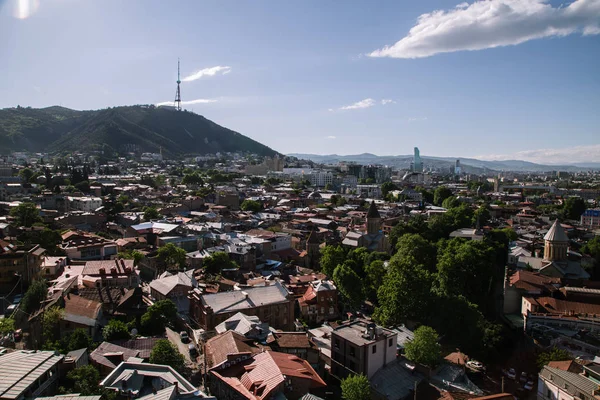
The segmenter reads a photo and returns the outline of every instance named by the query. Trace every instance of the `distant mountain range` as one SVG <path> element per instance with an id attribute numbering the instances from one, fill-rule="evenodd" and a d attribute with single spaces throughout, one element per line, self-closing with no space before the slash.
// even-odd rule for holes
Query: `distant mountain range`
<path id="1" fill-rule="evenodd" d="M 171 108 L 148 106 L 126 106 L 90 111 L 78 111 L 56 106 L 39 109 L 19 107 L 15 108 L 0 109 L 0 153 L 15 151 L 48 152 L 53 153 L 110 149 L 119 152 L 133 151 L 158 152 L 162 150 L 163 154 L 170 156 L 180 156 L 186 154 L 207 154 L 221 152 L 248 152 L 271 157 L 278 152 L 239 133 L 221 126 L 195 113 L 184 111 L 179 112 Z"/>
<path id="2" fill-rule="evenodd" d="M 600 169 L 600 163 L 585 163 L 570 165 L 545 165 L 519 160 L 487 161 L 470 158 L 435 157 L 421 156 L 424 164 L 438 168 L 453 168 L 456 160 L 460 160 L 461 165 L 464 171 L 470 173 L 481 173 L 486 170 L 501 171 L 530 172 L 561 171 L 574 172 L 595 169 Z M 326 164 L 335 164 L 341 161 L 350 162 L 354 162 L 362 164 L 380 164 L 402 169 L 408 168 L 413 159 L 413 155 L 383 156 L 378 156 L 370 153 L 366 153 L 354 155 L 339 155 L 335 154 L 327 155 L 305 154 L 294 153 L 287 155 L 301 159 L 310 160 L 317 163 Z"/>

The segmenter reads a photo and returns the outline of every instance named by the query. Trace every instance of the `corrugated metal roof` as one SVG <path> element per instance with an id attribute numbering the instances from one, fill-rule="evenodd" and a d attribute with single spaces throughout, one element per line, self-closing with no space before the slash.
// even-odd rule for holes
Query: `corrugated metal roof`
<path id="1" fill-rule="evenodd" d="M 52 351 L 17 351 L 0 356 L 0 398 L 7 399 L 16 399 L 32 385 L 35 381 L 60 362 L 65 357 L 62 355 L 57 355 Z"/>
<path id="2" fill-rule="evenodd" d="M 248 309 L 270 304 L 275 304 L 287 301 L 288 292 L 278 280 L 273 285 L 262 287 L 250 288 L 243 291 L 238 290 L 206 295 L 202 296 L 202 302 L 207 306 L 212 308 L 215 314 L 224 313 L 240 310 Z"/>

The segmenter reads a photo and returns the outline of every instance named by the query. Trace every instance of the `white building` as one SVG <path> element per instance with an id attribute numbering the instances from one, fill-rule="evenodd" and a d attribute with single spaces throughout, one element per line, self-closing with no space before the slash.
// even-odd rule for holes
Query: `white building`
<path id="1" fill-rule="evenodd" d="M 310 176 L 311 185 L 314 186 L 319 187 L 323 187 L 329 184 L 332 184 L 333 182 L 334 177 L 332 173 L 328 171 L 313 171 Z"/>
<path id="2" fill-rule="evenodd" d="M 77 210 L 87 212 L 92 212 L 102 206 L 102 199 L 99 197 L 68 197 L 69 210 Z"/>

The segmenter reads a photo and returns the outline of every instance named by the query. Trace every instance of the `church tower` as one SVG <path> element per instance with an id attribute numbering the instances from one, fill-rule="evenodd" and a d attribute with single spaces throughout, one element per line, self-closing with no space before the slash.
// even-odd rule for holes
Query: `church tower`
<path id="1" fill-rule="evenodd" d="M 369 208 L 366 218 L 367 228 L 367 234 L 371 235 L 372 234 L 376 234 L 380 232 L 381 226 L 381 218 L 374 201 L 372 201 Z"/>
<path id="2" fill-rule="evenodd" d="M 567 253 L 569 241 L 568 237 L 563 228 L 557 219 L 547 233 L 544 238 L 544 261 L 567 261 Z"/>

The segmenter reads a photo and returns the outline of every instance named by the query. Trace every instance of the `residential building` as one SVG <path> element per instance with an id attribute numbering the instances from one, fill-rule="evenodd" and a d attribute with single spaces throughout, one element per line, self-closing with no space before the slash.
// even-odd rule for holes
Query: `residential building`
<path id="1" fill-rule="evenodd" d="M 537 400 L 571 400 L 575 399 L 586 400 L 596 400 L 600 394 L 600 390 L 597 381 L 581 374 L 576 373 L 548 366 L 544 366 L 538 376 Z"/>
<path id="2" fill-rule="evenodd" d="M 306 332 L 302 331 L 300 332 L 274 332 L 269 339 L 268 344 L 272 350 L 283 353 L 291 354 L 309 362 L 313 368 L 318 369 L 319 361 L 319 348 L 311 341 Z"/>
<path id="3" fill-rule="evenodd" d="M 581 216 L 580 222 L 582 226 L 587 228 L 594 229 L 600 229 L 600 209 L 587 209 Z"/>
<path id="4" fill-rule="evenodd" d="M 130 288 L 138 286 L 140 282 L 139 275 L 139 271 L 134 266 L 134 260 L 114 259 L 115 260 L 95 261 L 87 261 L 82 272 L 82 284 L 87 287 L 117 287 Z"/>
<path id="5" fill-rule="evenodd" d="M 331 333 L 332 369 L 332 375 L 342 378 L 352 372 L 366 375 L 369 379 L 382 367 L 396 360 L 397 342 L 397 335 L 394 331 L 378 326 L 374 323 L 366 320 L 359 319 L 346 322 L 334 328 Z"/>
<path id="6" fill-rule="evenodd" d="M 233 331 L 243 336 L 248 339 L 253 339 L 261 341 L 265 341 L 270 331 L 269 329 L 269 325 L 260 321 L 258 317 L 253 315 L 251 316 L 239 312 L 234 315 L 215 327 L 216 333 L 221 334 L 229 331 Z"/>
<path id="7" fill-rule="evenodd" d="M 324 187 L 333 184 L 334 176 L 330 171 L 325 171 L 313 170 L 310 175 L 311 185 L 317 187 Z"/>
<path id="8" fill-rule="evenodd" d="M 234 331 L 227 331 L 207 340 L 204 345 L 204 352 L 206 359 L 206 367 L 209 369 L 219 369 L 225 367 L 225 364 L 229 363 L 243 356 L 250 356 L 264 351 L 263 346 L 255 345 L 252 339 L 247 338 Z"/>
<path id="9" fill-rule="evenodd" d="M 90 355 L 91 363 L 100 371 L 102 376 L 106 376 L 109 374 L 122 363 L 134 359 L 148 361 L 153 347 L 160 338 L 142 338 L 124 341 L 120 341 L 112 343 L 108 342 L 102 342 Z"/>
<path id="10" fill-rule="evenodd" d="M 210 371 L 210 384 L 211 392 L 220 400 L 246 399 L 251 400 L 274 399 L 279 397 L 294 400 L 299 399 L 305 394 L 315 390 L 324 389 L 326 385 L 322 378 L 317 374 L 307 361 L 292 355 L 269 351 L 250 356 L 241 356 L 224 364 L 224 369 L 214 369 Z"/>
<path id="11" fill-rule="evenodd" d="M 102 206 L 102 199 L 99 197 L 67 197 L 68 210 L 75 210 L 87 212 L 91 212 L 94 211 Z"/>
<path id="12" fill-rule="evenodd" d="M 34 398 L 55 390 L 60 376 L 59 371 L 60 364 L 63 362 L 64 356 L 58 355 L 53 351 L 20 350 L 0 356 L 0 400 L 23 400 L 27 398 Z"/>
<path id="13" fill-rule="evenodd" d="M 294 297 L 282 285 L 278 280 L 274 283 L 263 287 L 258 287 L 202 295 L 195 291 L 190 294 L 190 316 L 205 330 L 212 330 L 222 322 L 239 312 L 249 315 L 254 315 L 259 317 L 261 321 L 265 322 L 276 329 L 291 330 L 293 326 L 294 314 Z"/>
<path id="14" fill-rule="evenodd" d="M 338 298 L 337 289 L 332 281 L 328 281 L 319 280 L 310 283 L 306 291 L 302 297 L 298 299 L 301 314 L 304 320 L 310 324 L 319 324 L 325 321 L 336 319 L 339 315 L 338 310 Z"/>
<path id="15" fill-rule="evenodd" d="M 183 272 L 177 272 L 173 274 L 169 272 L 164 273 L 150 283 L 150 293 L 154 299 L 158 300 L 171 299 L 176 305 L 179 312 L 187 314 L 189 310 L 189 299 L 187 298 L 189 290 L 190 291 L 199 285 L 194 277 L 194 269 Z"/>
<path id="16" fill-rule="evenodd" d="M 61 246 L 65 252 L 69 260 L 104 260 L 116 255 L 118 248 L 117 244 L 114 242 L 93 234 L 76 231 L 70 231 L 63 234 L 62 237 L 63 242 Z"/>
<path id="17" fill-rule="evenodd" d="M 104 379 L 100 382 L 100 386 L 130 399 L 158 400 L 159 399 L 177 400 L 184 399 L 215 399 L 217 398 L 208 396 L 198 389 L 170 366 L 129 361 L 127 362 L 122 362 Z"/>
<path id="18" fill-rule="evenodd" d="M 380 185 L 374 184 L 357 184 L 356 187 L 356 192 L 358 196 L 362 198 L 379 199 L 382 197 L 381 189 Z"/>
<path id="19" fill-rule="evenodd" d="M 0 239 L 0 290 L 11 289 L 20 282 L 25 286 L 29 285 L 40 273 L 40 267 L 46 251 L 38 245 L 31 247 L 18 246 L 12 243 Z"/>

